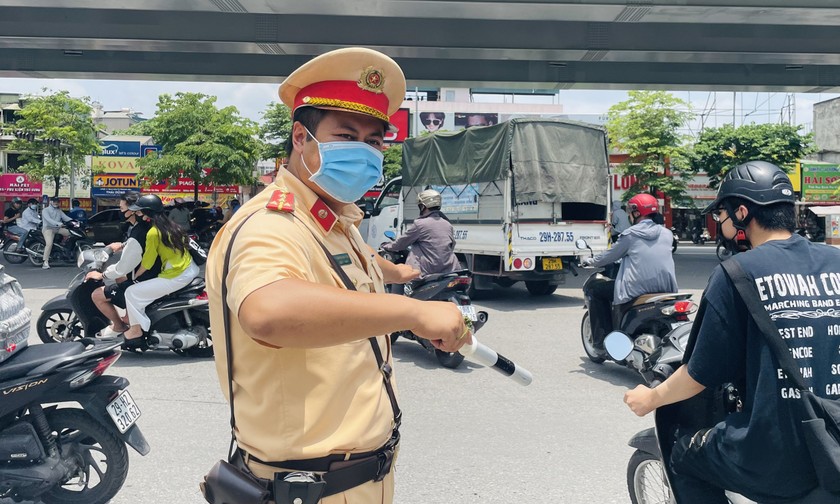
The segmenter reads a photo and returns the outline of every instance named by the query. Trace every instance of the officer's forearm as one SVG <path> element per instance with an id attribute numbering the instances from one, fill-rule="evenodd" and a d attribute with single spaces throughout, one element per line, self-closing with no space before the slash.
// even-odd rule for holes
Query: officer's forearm
<path id="1" fill-rule="evenodd" d="M 274 346 L 305 348 L 327 347 L 389 333 L 415 326 L 422 302 L 403 296 L 355 292 L 295 279 L 283 279 L 252 292 L 242 303 L 238 314 L 240 323 L 245 332 L 253 338 Z"/>

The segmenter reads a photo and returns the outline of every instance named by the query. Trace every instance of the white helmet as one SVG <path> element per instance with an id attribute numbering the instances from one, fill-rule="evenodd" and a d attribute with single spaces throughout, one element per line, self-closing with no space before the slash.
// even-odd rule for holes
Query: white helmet
<path id="1" fill-rule="evenodd" d="M 428 189 L 423 191 L 418 194 L 418 202 L 427 208 L 435 208 L 440 207 L 442 203 L 442 199 L 441 194 L 437 191 L 430 189 Z"/>

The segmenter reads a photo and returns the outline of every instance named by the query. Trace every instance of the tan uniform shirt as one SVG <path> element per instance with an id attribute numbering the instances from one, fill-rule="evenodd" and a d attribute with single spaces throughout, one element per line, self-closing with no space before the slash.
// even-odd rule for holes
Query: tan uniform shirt
<path id="1" fill-rule="evenodd" d="M 369 341 L 365 339 L 328 348 L 272 348 L 259 343 L 244 332 L 236 316 L 244 299 L 253 292 L 271 283 L 290 278 L 343 288 L 343 284 L 307 227 L 312 230 L 335 257 L 361 292 L 384 292 L 382 273 L 356 227 L 363 214 L 355 205 L 346 205 L 337 216 L 315 194 L 285 169 L 281 169 L 274 183 L 242 206 L 216 237 L 206 267 L 206 274 L 217 371 L 224 394 L 228 395 L 224 325 L 222 317 L 221 282 L 224 258 L 232 233 L 249 215 L 254 214 L 238 234 L 232 251 L 228 281 L 228 302 L 231 309 L 231 333 L 234 358 L 233 373 L 238 443 L 245 451 L 265 461 L 278 461 L 316 458 L 332 454 L 375 450 L 389 440 L 393 424 L 393 412 Z M 306 227 L 289 213 L 264 208 L 271 199 L 281 197 L 276 191 L 288 191 L 294 195 L 294 215 L 304 221 Z M 383 356 L 390 360 L 389 338 L 377 337 Z M 322 308 L 326 313 L 330 308 L 326 302 Z"/>

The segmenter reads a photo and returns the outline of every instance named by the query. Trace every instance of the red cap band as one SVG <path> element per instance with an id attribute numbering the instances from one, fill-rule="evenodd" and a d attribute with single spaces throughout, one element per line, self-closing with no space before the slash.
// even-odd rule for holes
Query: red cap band
<path id="1" fill-rule="evenodd" d="M 345 109 L 370 115 L 386 122 L 391 122 L 388 115 L 389 101 L 385 93 L 372 92 L 361 88 L 356 81 L 325 81 L 314 83 L 303 88 L 295 95 L 294 110 L 301 106 L 332 107 Z"/>

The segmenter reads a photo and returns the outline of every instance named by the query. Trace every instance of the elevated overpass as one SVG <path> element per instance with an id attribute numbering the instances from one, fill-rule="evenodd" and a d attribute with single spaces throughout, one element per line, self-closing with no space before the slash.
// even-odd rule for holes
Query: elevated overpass
<path id="1" fill-rule="evenodd" d="M 277 82 L 312 56 L 337 47 L 360 45 L 379 49 L 400 61 L 411 86 L 551 90 L 581 88 L 600 89 L 619 88 L 716 89 L 762 91 L 840 92 L 840 2 L 833 0 L 572 0 L 561 1 L 425 0 L 0 0 L 0 77 L 79 78 Z"/>

